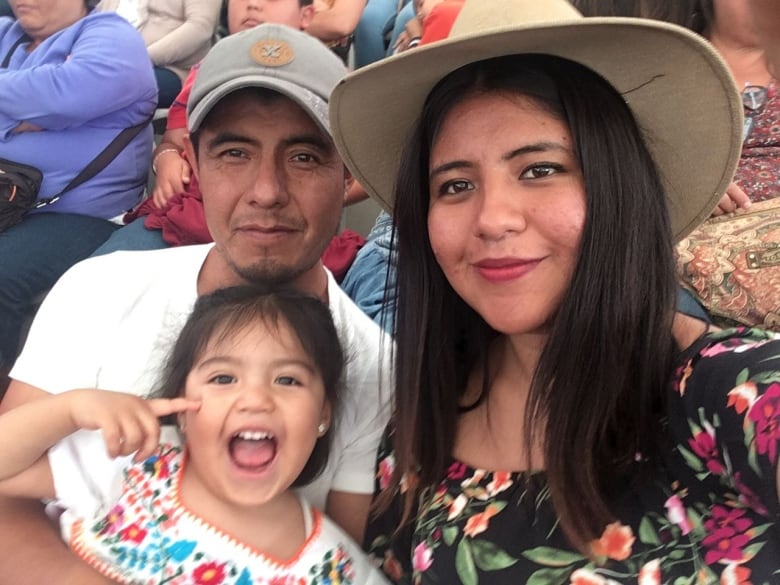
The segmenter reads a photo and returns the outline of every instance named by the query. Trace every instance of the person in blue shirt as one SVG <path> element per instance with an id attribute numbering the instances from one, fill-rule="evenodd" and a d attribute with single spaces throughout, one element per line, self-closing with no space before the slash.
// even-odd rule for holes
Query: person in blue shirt
<path id="1" fill-rule="evenodd" d="M 141 36 L 127 21 L 114 13 L 95 13 L 89 0 L 9 0 L 16 18 L 0 17 L 0 88 L 0 158 L 35 167 L 44 173 L 38 199 L 55 196 L 122 132 L 151 118 L 158 97 L 153 70 Z M 111 221 L 138 203 L 144 188 L 153 143 L 151 125 L 142 131 L 96 176 L 64 194 L 58 202 L 26 214 L 21 222 L 0 233 L 0 381 L 16 357 L 25 324 L 31 319 L 40 298 L 69 267 L 92 253 L 119 225 Z"/>

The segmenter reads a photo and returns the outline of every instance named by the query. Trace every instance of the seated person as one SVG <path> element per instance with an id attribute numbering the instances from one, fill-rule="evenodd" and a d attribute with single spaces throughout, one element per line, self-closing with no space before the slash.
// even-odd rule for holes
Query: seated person
<path id="1" fill-rule="evenodd" d="M 152 168 L 156 176 L 155 185 L 150 197 L 138 208 L 125 218 L 127 225 L 119 230 L 102 246 L 94 254 L 98 255 L 120 250 L 157 249 L 175 245 L 185 245 L 211 242 L 212 238 L 205 224 L 200 190 L 192 174 L 191 166 L 184 153 L 184 138 L 188 135 L 186 107 L 191 90 L 197 76 L 199 65 L 195 65 L 191 70 L 180 93 L 169 109 L 166 130 L 154 152 Z M 249 29 L 265 22 L 282 24 L 305 31 L 313 16 L 312 0 L 277 0 L 271 4 L 255 0 L 227 0 L 227 22 L 229 35 Z"/>
<path id="2" fill-rule="evenodd" d="M 307 31 L 314 36 L 322 41 L 339 55 L 346 64 L 348 60 L 348 53 L 352 37 L 366 5 L 366 0 L 315 0 L 314 5 L 315 14 Z"/>
<path id="3" fill-rule="evenodd" d="M 216 28 L 221 4 L 221 0 L 127 0 L 101 0 L 96 9 L 103 11 L 115 11 L 126 19 L 140 31 L 152 60 L 159 91 L 158 108 L 168 108 L 181 89 L 183 80 L 190 68 L 204 57 L 212 43 Z"/>
<path id="4" fill-rule="evenodd" d="M 0 60 L 6 63 L 0 70 L 0 158 L 37 168 L 43 175 L 38 201 L 56 196 L 126 129 L 137 127 L 138 133 L 96 176 L 62 194 L 60 199 L 24 215 L 20 222 L 0 232 L 0 380 L 16 358 L 23 329 L 32 318 L 40 298 L 69 267 L 90 255 L 119 226 L 112 221 L 139 202 L 148 175 L 144 164 L 150 157 L 153 142 L 150 121 L 157 99 L 156 83 L 144 43 L 136 30 L 117 14 L 95 12 L 85 0 L 52 0 L 42 5 L 10 0 L 17 19 L 0 18 Z"/>

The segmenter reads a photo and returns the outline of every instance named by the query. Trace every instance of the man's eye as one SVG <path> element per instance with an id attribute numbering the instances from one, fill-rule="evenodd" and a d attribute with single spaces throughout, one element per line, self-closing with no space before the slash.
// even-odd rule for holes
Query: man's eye
<path id="1" fill-rule="evenodd" d="M 312 154 L 308 153 L 298 153 L 292 156 L 292 161 L 300 163 L 313 163 L 318 161 Z"/>
<path id="2" fill-rule="evenodd" d="M 224 374 L 220 374 L 212 377 L 208 382 L 221 385 L 230 384 L 235 382 L 235 377 L 230 375 Z"/>
<path id="3" fill-rule="evenodd" d="M 221 153 L 221 156 L 229 158 L 241 158 L 245 156 L 244 152 L 239 149 L 227 149 Z"/>

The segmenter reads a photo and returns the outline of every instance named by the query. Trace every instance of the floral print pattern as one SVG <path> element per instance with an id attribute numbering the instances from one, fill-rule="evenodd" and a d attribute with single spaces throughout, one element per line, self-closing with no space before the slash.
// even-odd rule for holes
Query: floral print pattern
<path id="1" fill-rule="evenodd" d="M 612 504 L 616 518 L 591 545 L 591 559 L 569 546 L 558 525 L 544 474 L 478 470 L 453 460 L 439 484 L 420 493 L 415 520 L 394 535 L 402 507 L 398 495 L 392 507 L 370 521 L 365 544 L 390 579 L 397 583 L 573 585 L 662 584 L 768 585 L 780 582 L 780 511 L 776 481 L 780 435 L 780 335 L 749 329 L 738 329 L 707 334 L 679 355 L 675 375 L 669 389 L 667 415 L 661 422 L 666 432 L 659 462 L 637 461 L 647 474 L 623 481 Z M 390 429 L 380 450 L 377 467 L 377 490 L 384 489 L 395 462 L 388 443 Z"/>
<path id="2" fill-rule="evenodd" d="M 121 497 L 108 512 L 94 519 L 76 521 L 73 525 L 70 544 L 76 553 L 104 574 L 119 582 L 141 585 L 350 585 L 362 583 L 380 583 L 380 577 L 355 544 L 320 513 L 302 501 L 304 512 L 312 517 L 312 528 L 308 538 L 294 559 L 282 561 L 271 558 L 240 543 L 186 509 L 178 499 L 178 486 L 186 459 L 181 445 L 165 443 L 159 446 L 157 452 L 147 460 L 124 467 Z"/>

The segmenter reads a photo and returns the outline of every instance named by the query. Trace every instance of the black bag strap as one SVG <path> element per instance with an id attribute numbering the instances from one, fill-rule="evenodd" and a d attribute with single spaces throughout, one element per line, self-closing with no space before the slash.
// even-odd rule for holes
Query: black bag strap
<path id="1" fill-rule="evenodd" d="M 38 200 L 34 206 L 35 209 L 50 205 L 59 200 L 62 195 L 71 190 L 79 186 L 95 176 L 112 162 L 125 147 L 146 127 L 151 123 L 153 117 L 150 117 L 137 125 L 126 128 L 119 133 L 106 148 L 102 151 L 75 177 L 57 194 L 49 198 Z"/>
<path id="2" fill-rule="evenodd" d="M 40 208 L 54 203 L 65 193 L 77 187 L 95 176 L 112 162 L 118 155 L 145 127 L 151 123 L 153 115 L 139 124 L 126 128 L 119 133 L 106 148 L 102 151 L 73 179 L 57 194 L 49 198 L 37 201 L 33 208 Z M 0 68 L 7 68 L 14 53 L 21 44 L 31 40 L 29 36 L 24 34 L 14 43 L 0 65 Z"/>
<path id="3" fill-rule="evenodd" d="M 0 68 L 7 68 L 9 64 L 12 57 L 16 50 L 22 43 L 30 41 L 32 39 L 26 34 L 24 34 L 13 44 L 0 65 Z"/>

